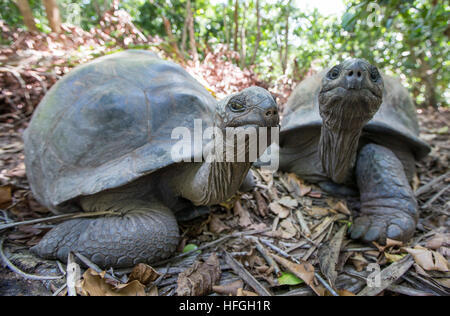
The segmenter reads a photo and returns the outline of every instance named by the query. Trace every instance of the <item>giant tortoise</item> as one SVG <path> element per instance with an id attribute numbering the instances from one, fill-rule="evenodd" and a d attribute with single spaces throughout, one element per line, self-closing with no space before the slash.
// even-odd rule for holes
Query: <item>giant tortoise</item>
<path id="1" fill-rule="evenodd" d="M 184 128 L 194 134 L 195 120 L 199 120 L 204 128 L 213 126 L 221 130 L 231 127 L 257 126 L 262 127 L 278 127 L 279 119 L 276 103 L 270 93 L 260 87 L 251 87 L 218 101 L 179 65 L 160 59 L 149 51 L 130 50 L 102 57 L 76 68 L 55 84 L 38 106 L 24 135 L 27 175 L 34 195 L 40 203 L 56 213 L 91 212 L 93 216 L 73 219 L 63 222 L 48 232 L 32 251 L 41 257 L 65 261 L 70 251 L 79 252 L 101 267 L 127 267 L 142 262 L 150 263 L 170 256 L 176 248 L 179 236 L 175 213 L 192 212 L 198 207 L 216 204 L 228 199 L 239 189 L 249 171 L 251 161 L 234 162 L 229 159 L 191 160 L 198 155 L 198 146 L 174 156 L 172 150 L 180 140 L 171 136 L 175 128 Z M 246 141 L 246 151 L 250 144 Z M 209 145 L 210 154 L 214 152 Z"/>
<path id="2" fill-rule="evenodd" d="M 351 230 L 351 237 L 369 242 L 374 241 L 384 242 L 387 238 L 405 241 L 412 237 L 418 218 L 418 209 L 416 200 L 409 183 L 415 171 L 415 161 L 425 156 L 429 151 L 429 146 L 419 139 L 419 129 L 414 105 L 407 91 L 401 84 L 399 80 L 389 76 L 380 74 L 376 67 L 361 59 L 349 59 L 339 64 L 309 77 L 298 85 L 289 99 L 285 109 L 280 136 L 280 166 L 282 170 L 292 172 L 311 182 L 317 183 L 326 191 L 340 195 L 345 195 L 360 192 L 360 213 Z"/>

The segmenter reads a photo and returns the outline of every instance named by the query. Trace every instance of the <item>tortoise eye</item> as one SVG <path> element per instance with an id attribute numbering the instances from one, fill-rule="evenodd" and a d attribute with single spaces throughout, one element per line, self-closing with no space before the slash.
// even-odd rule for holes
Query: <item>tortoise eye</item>
<path id="1" fill-rule="evenodd" d="M 244 110 L 245 109 L 244 105 L 238 102 L 231 102 L 229 106 L 232 111 L 236 112 L 240 112 Z"/>
<path id="2" fill-rule="evenodd" d="M 373 82 L 377 82 L 379 80 L 380 76 L 379 72 L 378 72 L 377 68 L 373 67 L 372 69 L 371 67 L 370 73 L 370 77 Z"/>
<path id="3" fill-rule="evenodd" d="M 340 72 L 340 71 L 338 67 L 334 67 L 328 72 L 327 77 L 332 80 L 336 79 L 339 76 Z"/>

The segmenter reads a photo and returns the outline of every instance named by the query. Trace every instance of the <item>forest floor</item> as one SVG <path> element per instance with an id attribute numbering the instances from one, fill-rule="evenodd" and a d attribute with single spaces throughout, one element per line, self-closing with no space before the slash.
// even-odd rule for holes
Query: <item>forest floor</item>
<path id="1" fill-rule="evenodd" d="M 0 56 L 0 222 L 0 295 L 66 295 L 75 291 L 81 295 L 283 295 L 399 295 L 421 296 L 450 294 L 450 276 L 448 262 L 450 255 L 450 175 L 449 171 L 450 147 L 450 110 L 419 109 L 418 114 L 422 138 L 432 146 L 431 154 L 417 164 L 417 175 L 412 183 L 421 209 L 419 223 L 414 237 L 407 245 L 391 240 L 386 246 L 362 244 L 349 239 L 345 234 L 358 208 L 358 199 L 341 199 L 330 196 L 292 174 L 274 173 L 253 169 L 258 188 L 248 193 L 238 193 L 233 199 L 213 208 L 210 215 L 180 226 L 182 236 L 177 254 L 165 261 L 149 266 L 140 264 L 133 269 L 102 271 L 77 253 L 69 266 L 36 258 L 28 252 L 57 221 L 49 211 L 34 200 L 26 178 L 22 136 L 34 109 L 50 86 L 74 66 L 114 50 L 105 48 L 104 41 L 111 41 L 107 30 L 88 33 L 74 28 L 67 29 L 73 36 L 38 37 L 28 33 L 9 30 L 4 24 L 0 26 L 14 44 L 1 47 Z M 271 83 L 262 82 L 249 70 L 242 70 L 225 60 L 237 57 L 224 48 L 209 53 L 202 63 L 182 62 L 170 54 L 170 48 L 160 49 L 165 44 L 155 39 L 144 47 L 179 62 L 218 98 L 224 95 L 255 84 L 264 86 L 276 95 L 278 103 L 283 106 L 294 84 L 283 78 Z M 121 39 L 140 47 L 142 39 L 129 30 Z M 370 282 L 378 281 L 373 272 L 381 269 L 381 283 L 369 287 Z M 75 280 L 76 286 L 66 280 Z M 81 274 L 74 273 L 79 267 Z M 115 47 L 122 46 L 118 40 Z"/>

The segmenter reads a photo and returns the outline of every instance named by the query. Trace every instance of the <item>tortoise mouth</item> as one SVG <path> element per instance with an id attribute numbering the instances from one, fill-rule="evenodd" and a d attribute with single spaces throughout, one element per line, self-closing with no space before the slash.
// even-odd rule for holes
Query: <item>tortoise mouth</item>
<path id="1" fill-rule="evenodd" d="M 378 91 L 376 89 L 372 89 L 369 87 L 353 88 L 349 88 L 341 86 L 336 86 L 338 87 L 323 88 L 320 92 L 320 94 L 334 94 L 337 96 L 344 97 L 348 97 L 353 99 L 359 97 L 357 96 L 364 97 L 369 97 L 377 99 L 381 99 L 382 98 L 382 94 Z"/>

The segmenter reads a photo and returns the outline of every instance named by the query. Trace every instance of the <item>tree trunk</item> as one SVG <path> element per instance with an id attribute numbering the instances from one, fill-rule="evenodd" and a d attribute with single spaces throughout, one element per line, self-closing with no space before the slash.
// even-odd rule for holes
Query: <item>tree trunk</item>
<path id="1" fill-rule="evenodd" d="M 56 33 L 60 33 L 61 31 L 61 19 L 59 9 L 56 0 L 43 0 L 43 3 L 45 7 L 46 11 L 47 18 L 49 22 L 51 30 Z"/>
<path id="2" fill-rule="evenodd" d="M 194 19 L 193 12 L 192 12 L 190 0 L 187 0 L 189 9 L 188 11 L 189 15 L 189 23 L 188 27 L 189 31 L 189 37 L 191 52 L 192 57 L 195 63 L 199 62 L 198 61 L 198 55 L 195 38 L 194 23 Z"/>
<path id="3" fill-rule="evenodd" d="M 230 36 L 229 32 L 228 17 L 227 12 L 228 6 L 227 8 L 227 3 L 224 3 L 223 11 L 224 21 L 224 28 L 225 38 L 225 42 L 227 46 L 228 49 L 229 47 L 230 41 L 229 34 Z"/>
<path id="4" fill-rule="evenodd" d="M 285 23 L 284 50 L 284 54 L 282 62 L 282 69 L 284 75 L 286 73 L 288 57 L 288 52 L 289 28 L 289 19 L 290 5 L 291 1 L 289 1 L 287 7 L 287 9 L 285 13 Z"/>
<path id="5" fill-rule="evenodd" d="M 182 61 L 184 61 L 184 59 L 178 48 L 176 40 L 173 35 L 171 26 L 170 22 L 167 18 L 163 16 L 163 21 L 166 33 L 168 37 L 170 45 L 171 45 L 177 57 Z"/>
<path id="6" fill-rule="evenodd" d="M 184 24 L 183 26 L 181 44 L 181 51 L 183 54 L 184 55 L 186 51 L 187 32 L 188 26 L 190 22 L 190 1 L 188 1 L 186 2 L 185 15 Z"/>
<path id="7" fill-rule="evenodd" d="M 242 14 L 242 22 L 240 34 L 240 66 L 242 69 L 245 68 L 246 64 L 246 24 L 245 26 L 246 18 L 246 13 L 247 7 L 245 3 L 244 4 Z"/>
<path id="8" fill-rule="evenodd" d="M 259 0 L 256 0 L 256 13 L 257 19 L 256 24 L 257 22 L 257 31 L 255 44 L 253 53 L 250 64 L 253 65 L 255 61 L 258 49 L 259 49 L 259 44 L 261 36 L 260 14 Z"/>
<path id="9" fill-rule="evenodd" d="M 238 12 L 239 10 L 239 0 L 235 0 L 234 17 L 234 51 L 238 52 L 238 42 L 239 24 L 238 22 L 239 18 Z"/>
<path id="10" fill-rule="evenodd" d="M 28 30 L 31 31 L 37 32 L 38 30 L 35 24 L 33 14 L 28 2 L 28 0 L 16 0 L 15 2 L 19 9 L 22 15 L 24 22 L 25 25 Z"/>

